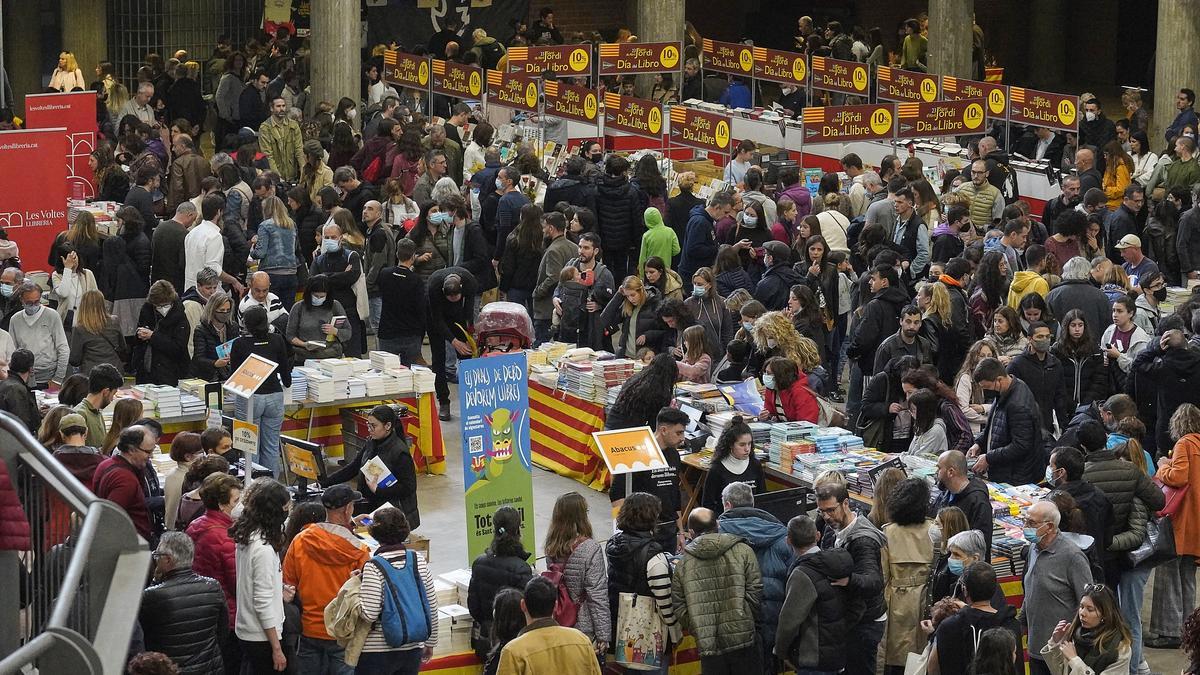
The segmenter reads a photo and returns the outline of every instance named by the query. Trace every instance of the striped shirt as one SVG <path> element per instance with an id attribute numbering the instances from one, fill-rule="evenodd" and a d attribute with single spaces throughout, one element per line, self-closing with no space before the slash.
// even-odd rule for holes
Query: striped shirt
<path id="1" fill-rule="evenodd" d="M 439 631 L 438 620 L 438 603 L 432 577 L 422 553 L 414 551 L 418 572 L 425 586 L 425 594 L 428 601 L 431 621 L 429 639 L 424 642 L 406 644 L 400 647 L 393 647 L 388 644 L 378 620 L 382 611 L 386 580 L 374 562 L 366 564 L 363 569 L 361 582 L 360 599 L 363 617 L 374 622 L 363 648 L 363 652 L 381 652 L 417 649 L 427 646 L 432 647 L 437 644 Z M 402 549 L 379 554 L 404 574 L 410 574 L 406 569 L 406 551 Z"/>
<path id="2" fill-rule="evenodd" d="M 647 561 L 646 571 L 648 585 L 655 602 L 658 613 L 668 628 L 669 634 L 677 644 L 681 633 L 674 613 L 672 595 L 672 570 L 665 553 L 659 553 Z"/>

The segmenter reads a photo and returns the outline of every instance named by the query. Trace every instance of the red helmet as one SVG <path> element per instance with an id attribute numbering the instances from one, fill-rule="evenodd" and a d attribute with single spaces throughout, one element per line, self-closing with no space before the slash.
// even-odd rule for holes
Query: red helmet
<path id="1" fill-rule="evenodd" d="M 492 353 L 505 353 L 530 348 L 534 342 L 534 332 L 532 322 L 525 306 L 512 302 L 492 302 L 482 308 L 475 323 L 476 341 L 482 356 Z"/>

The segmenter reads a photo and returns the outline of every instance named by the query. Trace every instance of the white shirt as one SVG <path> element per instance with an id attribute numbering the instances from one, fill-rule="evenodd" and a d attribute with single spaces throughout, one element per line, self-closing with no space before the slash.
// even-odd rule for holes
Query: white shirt
<path id="1" fill-rule="evenodd" d="M 266 303 L 261 303 L 254 299 L 248 292 L 239 305 L 239 313 L 244 316 L 245 312 L 250 308 L 256 306 L 262 306 L 267 310 L 268 322 L 271 326 L 271 330 L 274 331 L 274 323 L 280 316 L 287 317 L 288 313 L 281 300 L 273 293 L 268 293 L 268 297 Z"/>
<path id="2" fill-rule="evenodd" d="M 254 537 L 249 545 L 237 545 L 235 550 L 237 593 L 235 633 L 239 639 L 257 642 L 267 642 L 266 628 L 274 628 L 281 634 L 284 621 L 282 590 L 283 581 L 280 558 L 272 547 L 259 537 Z"/>
<path id="3" fill-rule="evenodd" d="M 1035 159 L 1039 160 L 1043 159 L 1048 148 L 1055 138 L 1055 134 L 1050 134 L 1046 139 L 1039 139 L 1036 148 Z"/>
<path id="4" fill-rule="evenodd" d="M 220 228 L 210 221 L 204 220 L 192 228 L 187 234 L 184 241 L 186 263 L 185 268 L 184 289 L 176 289 L 181 296 L 185 290 L 196 285 L 196 277 L 199 272 L 206 267 L 212 268 L 220 274 L 223 272 L 222 264 L 224 252 L 224 245 Z"/>

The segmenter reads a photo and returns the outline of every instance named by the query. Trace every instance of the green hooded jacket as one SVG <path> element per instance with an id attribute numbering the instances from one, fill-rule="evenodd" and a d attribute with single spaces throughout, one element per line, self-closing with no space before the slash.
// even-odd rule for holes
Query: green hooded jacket
<path id="1" fill-rule="evenodd" d="M 673 257 L 681 252 L 681 248 L 677 235 L 673 229 L 665 225 L 661 214 L 657 208 L 651 207 L 645 210 L 644 221 L 647 229 L 642 238 L 638 267 L 639 275 L 644 273 L 645 262 L 651 257 L 656 256 L 660 258 L 667 269 L 671 269 Z"/>

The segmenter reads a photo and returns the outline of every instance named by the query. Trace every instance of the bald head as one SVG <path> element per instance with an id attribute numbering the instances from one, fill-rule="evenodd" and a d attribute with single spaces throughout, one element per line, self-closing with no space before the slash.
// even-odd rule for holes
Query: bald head
<path id="1" fill-rule="evenodd" d="M 979 141 L 978 146 L 980 155 L 986 155 L 997 150 L 997 143 L 994 137 L 989 136 L 985 136 Z"/>
<path id="2" fill-rule="evenodd" d="M 969 481 L 967 470 L 966 456 L 959 450 L 949 450 L 941 454 L 938 459 L 936 469 L 936 479 L 944 488 L 956 494 L 962 491 L 967 485 Z"/>
<path id="3" fill-rule="evenodd" d="M 373 224 L 382 218 L 382 206 L 380 202 L 376 200 L 369 200 L 364 204 L 362 217 L 364 223 Z"/>
<path id="4" fill-rule="evenodd" d="M 690 513 L 688 519 L 688 527 L 691 531 L 694 537 L 717 531 L 717 520 L 713 511 L 707 508 L 694 508 Z"/>
<path id="5" fill-rule="evenodd" d="M 1075 162 L 1077 170 L 1082 171 L 1090 170 L 1094 166 L 1095 158 L 1093 151 L 1088 148 L 1081 148 L 1076 151 L 1075 158 Z"/>
<path id="6" fill-rule="evenodd" d="M 265 305 L 268 299 L 270 291 L 270 278 L 267 272 L 259 271 L 251 275 L 250 282 L 250 290 L 252 298 L 258 303 Z"/>

